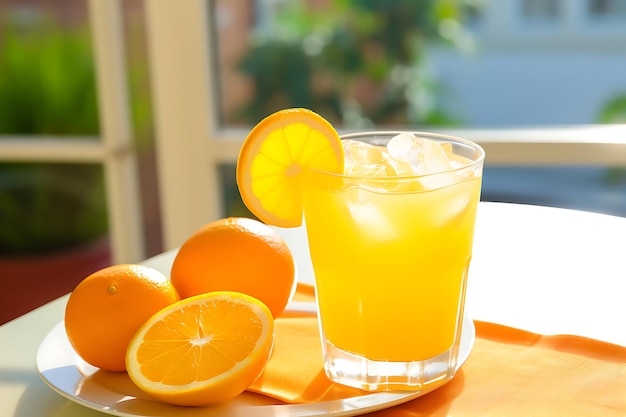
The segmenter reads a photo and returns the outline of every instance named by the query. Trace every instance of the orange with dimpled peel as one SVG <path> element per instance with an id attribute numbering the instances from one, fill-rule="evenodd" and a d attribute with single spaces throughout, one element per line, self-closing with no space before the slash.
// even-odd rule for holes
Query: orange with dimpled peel
<path id="1" fill-rule="evenodd" d="M 253 219 L 240 217 L 230 217 L 211 222 L 200 228 L 183 243 L 176 255 L 171 268 L 171 281 L 182 298 L 215 291 L 235 291 L 247 294 L 260 300 L 267 306 L 275 317 L 279 316 L 285 308 L 295 289 L 295 264 L 290 250 L 277 232 L 269 226 Z"/>
<path id="2" fill-rule="evenodd" d="M 126 264 L 118 264 L 98 270 L 81 281 L 71 293 L 65 310 L 64 323 L 68 338 L 74 349 L 83 360 L 103 370 L 114 371 L 124 371 L 126 349 L 134 334 L 144 322 L 159 310 L 179 300 L 179 295 L 169 279 L 157 270 L 142 265 Z"/>

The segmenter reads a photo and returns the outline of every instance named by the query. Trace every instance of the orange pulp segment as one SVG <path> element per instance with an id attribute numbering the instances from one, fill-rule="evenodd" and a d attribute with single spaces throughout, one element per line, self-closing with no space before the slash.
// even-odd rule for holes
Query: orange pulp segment
<path id="1" fill-rule="evenodd" d="M 206 405 L 231 399 L 245 390 L 261 374 L 273 348 L 274 324 L 270 311 L 263 303 L 252 297 L 238 292 L 221 291 L 204 294 L 184 299 L 163 309 L 147 321 L 134 336 L 128 348 L 126 358 L 128 374 L 138 387 L 159 400 L 177 405 L 192 406 Z"/>
<path id="2" fill-rule="evenodd" d="M 280 110 L 265 118 L 252 129 L 241 148 L 237 164 L 237 182 L 242 199 L 249 210 L 263 222 L 279 227 L 298 227 L 302 221 L 302 205 L 300 193 L 300 180 L 303 169 L 307 168 L 339 174 L 343 173 L 344 156 L 341 141 L 337 133 L 330 123 L 321 116 L 307 109 L 299 108 Z"/>

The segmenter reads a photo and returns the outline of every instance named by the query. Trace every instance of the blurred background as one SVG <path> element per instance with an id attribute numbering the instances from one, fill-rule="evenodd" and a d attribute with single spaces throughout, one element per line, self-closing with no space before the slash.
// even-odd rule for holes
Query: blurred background
<path id="1" fill-rule="evenodd" d="M 313 108 L 343 130 L 390 126 L 396 128 L 513 129 L 626 123 L 626 0 L 206 0 L 213 32 L 211 66 L 218 81 L 213 93 L 219 128 L 246 130 L 272 111 L 294 106 Z M 87 0 L 0 0 L 0 280 L 21 282 L 22 289 L 0 301 L 5 311 L 10 299 L 29 297 L 36 286 L 50 299 L 67 292 L 85 274 L 112 262 L 109 234 L 110 217 L 103 165 L 92 161 L 47 161 L 40 156 L 14 158 L 2 152 L 2 144 L 22 143 L 36 148 L 41 141 L 63 137 L 79 144 L 101 140 L 102 128 L 94 59 L 93 29 Z M 620 216 L 626 216 L 626 160 L 622 166 L 519 166 L 486 164 L 482 200 L 529 203 L 593 211 Z M 121 0 L 131 133 L 139 190 L 141 233 L 146 257 L 162 252 L 163 243 L 149 54 L 151 41 L 146 29 L 146 0 Z M 248 215 L 237 194 L 233 163 L 220 164 L 220 185 L 223 191 L 222 215 Z M 61 269 L 60 254 L 80 251 L 88 253 L 86 260 L 71 259 L 68 269 Z M 26 280 L 23 263 L 39 277 L 37 284 Z M 44 266 L 43 260 L 52 260 L 55 266 Z"/>

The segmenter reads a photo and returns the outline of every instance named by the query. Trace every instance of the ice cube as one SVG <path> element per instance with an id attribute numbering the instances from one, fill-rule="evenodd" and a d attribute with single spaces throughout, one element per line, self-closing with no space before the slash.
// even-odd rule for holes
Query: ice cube
<path id="1" fill-rule="evenodd" d="M 439 143 L 431 140 L 420 138 L 416 138 L 416 143 L 414 147 L 419 149 L 419 152 L 412 153 L 409 161 L 413 169 L 416 174 L 429 174 L 451 170 L 452 167 L 446 153 Z"/>
<path id="2" fill-rule="evenodd" d="M 473 185 L 463 184 L 458 184 L 449 189 L 444 190 L 445 194 L 440 194 L 441 199 L 437 205 L 438 209 L 432 220 L 432 223 L 437 226 L 443 226 L 461 220 L 467 211 L 467 208 L 472 199 Z"/>
<path id="3" fill-rule="evenodd" d="M 378 146 L 362 142 L 351 140 L 343 140 L 345 159 L 344 174 L 351 176 L 383 177 L 388 176 L 397 176 L 396 167 L 389 162 L 389 158 L 385 156 L 386 150 L 384 146 Z"/>
<path id="4" fill-rule="evenodd" d="M 392 159 L 405 162 L 409 162 L 412 155 L 416 150 L 414 146 L 415 144 L 415 136 L 410 133 L 402 133 L 395 136 L 388 142 L 387 146 L 387 150 Z"/>
<path id="5" fill-rule="evenodd" d="M 471 162 L 468 158 L 454 152 L 453 143 L 445 142 L 440 144 L 444 150 L 451 165 L 453 169 L 460 168 L 467 165 Z"/>
<path id="6" fill-rule="evenodd" d="M 345 159 L 348 164 L 375 164 L 385 161 L 382 152 L 383 148 L 363 142 L 352 140 L 345 140 L 342 142 L 344 149 Z"/>
<path id="7" fill-rule="evenodd" d="M 440 143 L 429 139 L 419 137 L 413 134 L 404 132 L 394 137 L 388 142 L 387 147 L 388 153 L 394 160 L 410 164 L 411 170 L 413 175 L 422 175 L 450 170 L 452 166 L 449 160 L 448 155 Z"/>
<path id="8" fill-rule="evenodd" d="M 433 141 L 426 139 L 420 139 L 422 143 L 422 152 L 420 153 L 419 164 L 424 173 L 428 173 L 443 172 L 452 169 L 452 166 L 446 153 L 439 142 Z M 412 164 L 413 168 L 417 168 Z"/>
<path id="9" fill-rule="evenodd" d="M 395 176 L 410 176 L 414 175 L 412 168 L 409 162 L 404 161 L 396 159 L 390 156 L 389 152 L 384 152 L 383 155 L 387 164 L 391 166 L 393 170 Z"/>
<path id="10" fill-rule="evenodd" d="M 388 142 L 386 147 L 374 145 L 358 141 L 348 140 L 343 141 L 345 157 L 345 174 L 353 176 L 383 177 L 388 176 L 421 176 L 420 181 L 421 185 L 408 187 L 412 189 L 431 189 L 440 188 L 458 182 L 458 177 L 454 175 L 432 174 L 446 172 L 455 168 L 448 155 L 453 155 L 451 145 L 420 137 L 408 132 L 404 132 L 395 136 Z M 375 188 L 389 189 L 390 184 L 376 182 L 371 184 Z"/>
<path id="11" fill-rule="evenodd" d="M 367 233 L 369 239 L 380 242 L 397 240 L 401 235 L 400 230 L 389 214 L 385 212 L 380 204 L 373 200 L 377 196 L 366 190 L 357 188 L 350 190 L 350 194 L 346 196 L 347 207 L 354 222 L 363 233 Z"/>

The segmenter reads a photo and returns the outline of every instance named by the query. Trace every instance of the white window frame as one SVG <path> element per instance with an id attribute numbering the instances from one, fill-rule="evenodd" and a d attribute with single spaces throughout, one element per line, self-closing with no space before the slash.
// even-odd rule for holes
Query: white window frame
<path id="1" fill-rule="evenodd" d="M 113 263 L 136 263 L 145 257 L 141 218 L 141 205 L 135 156 L 131 135 L 124 45 L 121 8 L 120 0 L 90 0 L 88 4 L 92 31 L 101 133 L 100 137 L 85 137 L 68 139 L 61 136 L 4 136 L 0 138 L 0 162 L 98 163 L 103 165 L 109 220 L 109 236 Z"/>
<path id="2" fill-rule="evenodd" d="M 223 215 L 222 198 L 218 175 L 218 164 L 235 162 L 247 131 L 220 128 L 217 121 L 216 66 L 213 61 L 214 51 L 211 9 L 207 0 L 186 0 L 182 2 L 158 1 L 146 1 L 146 17 L 156 124 L 156 135 L 164 244 L 165 250 L 175 248 L 200 226 Z M 444 131 L 477 141 L 486 149 L 488 165 L 585 165 L 626 166 L 626 125 L 586 125 L 580 126 L 507 129 L 460 129 Z"/>

